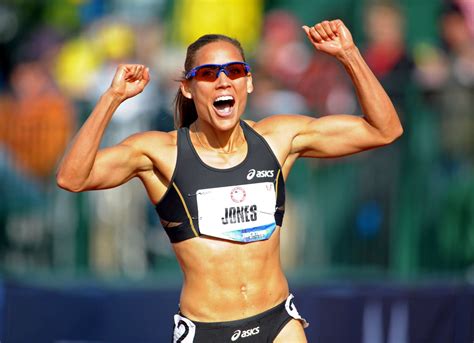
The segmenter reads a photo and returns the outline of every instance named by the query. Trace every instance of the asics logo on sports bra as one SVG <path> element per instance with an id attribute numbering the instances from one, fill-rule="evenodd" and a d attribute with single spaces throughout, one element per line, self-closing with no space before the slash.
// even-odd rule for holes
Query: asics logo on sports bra
<path id="1" fill-rule="evenodd" d="M 247 175 L 247 180 L 251 180 L 255 177 L 259 178 L 274 177 L 274 170 L 260 170 L 250 169 Z"/>
<path id="2" fill-rule="evenodd" d="M 235 330 L 231 338 L 231 341 L 236 341 L 240 338 L 244 338 L 259 334 L 259 326 L 256 327 L 248 330 Z"/>

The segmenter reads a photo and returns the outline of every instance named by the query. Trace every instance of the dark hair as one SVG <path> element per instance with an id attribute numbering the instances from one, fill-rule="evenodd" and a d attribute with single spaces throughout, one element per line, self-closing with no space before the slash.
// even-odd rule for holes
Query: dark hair
<path id="1" fill-rule="evenodd" d="M 245 60 L 244 51 L 239 41 L 233 38 L 231 38 L 225 35 L 217 34 L 207 34 L 199 38 L 194 42 L 188 46 L 184 66 L 184 70 L 182 80 L 184 80 L 184 75 L 194 67 L 195 57 L 200 48 L 208 44 L 220 41 L 228 42 L 237 48 L 242 56 L 244 62 Z M 188 127 L 198 118 L 194 102 L 193 100 L 187 98 L 182 94 L 179 88 L 174 101 L 175 114 L 174 115 L 175 128 Z"/>

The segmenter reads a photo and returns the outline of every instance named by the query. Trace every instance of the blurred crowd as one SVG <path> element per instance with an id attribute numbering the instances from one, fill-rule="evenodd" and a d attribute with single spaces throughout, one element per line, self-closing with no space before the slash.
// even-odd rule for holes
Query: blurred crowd
<path id="1" fill-rule="evenodd" d="M 181 75 L 186 46 L 198 33 L 200 13 L 208 10 L 189 1 L 138 1 L 131 5 L 126 1 L 78 1 L 25 2 L 15 1 L 0 5 L 0 263 L 5 271 L 22 266 L 69 269 L 77 264 L 79 231 L 85 230 L 85 266 L 100 274 L 119 273 L 141 277 L 153 266 L 160 268 L 162 262 L 172 258 L 172 253 L 154 212 L 139 184 L 132 182 L 117 189 L 89 194 L 82 200 L 58 190 L 54 180 L 55 169 L 70 140 L 87 116 L 100 95 L 108 87 L 118 62 L 144 63 L 151 69 L 152 81 L 141 95 L 124 103 L 114 116 L 103 143 L 113 145 L 138 130 L 173 130 L 172 103 Z M 435 11 L 436 35 L 429 40 L 409 42 L 406 9 L 396 1 L 372 1 L 364 4 L 363 19 L 347 13 L 338 13 L 352 31 L 367 62 L 391 97 L 400 114 L 406 133 L 401 142 L 378 153 L 370 153 L 350 159 L 308 162 L 305 171 L 295 170 L 296 177 L 319 186 L 313 198 L 305 197 L 289 184 L 289 199 L 309 212 L 306 219 L 290 210 L 287 227 L 304 226 L 298 239 L 284 239 L 285 262 L 290 268 L 313 262 L 320 265 L 343 258 L 324 241 L 345 249 L 351 244 L 375 238 L 372 252 L 363 250 L 373 246 L 363 244 L 345 258 L 388 266 L 393 258 L 389 250 L 411 239 L 403 236 L 394 243 L 394 231 L 400 226 L 423 226 L 415 245 L 432 232 L 438 248 L 450 255 L 453 246 L 458 246 L 462 254 L 454 256 L 467 266 L 474 261 L 474 84 L 474 2 L 469 0 L 440 1 Z M 250 97 L 245 118 L 256 120 L 275 113 L 300 113 L 317 117 L 337 113 L 360 114 L 356 94 L 342 66 L 310 47 L 301 28 L 302 22 L 294 13 L 260 1 L 229 1 L 215 18 L 218 30 L 242 39 L 254 76 L 255 91 Z M 403 203 L 412 197 L 424 203 L 422 195 L 416 192 L 432 191 L 431 207 L 422 211 L 440 210 L 435 222 L 403 222 L 404 213 L 412 210 Z M 350 186 L 353 194 L 346 194 L 340 179 L 334 179 L 343 165 L 343 179 L 358 182 L 361 186 Z M 331 189 L 324 193 L 325 183 L 337 182 L 340 195 L 330 195 Z M 309 216 L 315 212 L 323 218 L 318 224 Z M 318 248 L 304 247 L 305 241 L 314 243 Z M 420 180 L 426 183 L 424 187 L 412 186 Z M 324 206 L 333 206 L 325 217 Z M 310 232 L 317 225 L 327 228 Z M 355 164 L 358 173 L 351 173 Z M 408 187 L 405 194 L 399 189 Z"/>

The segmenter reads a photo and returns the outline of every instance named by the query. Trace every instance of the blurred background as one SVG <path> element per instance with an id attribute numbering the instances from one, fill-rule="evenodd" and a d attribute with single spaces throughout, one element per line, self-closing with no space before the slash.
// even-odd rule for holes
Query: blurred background
<path id="1" fill-rule="evenodd" d="M 135 0 L 2 0 L 0 9 L 0 341 L 4 342 L 168 342 L 182 277 L 169 242 L 141 184 L 135 180 L 114 190 L 71 194 L 56 187 L 55 170 L 69 142 L 111 80 L 118 63 L 142 63 L 149 66 L 152 79 L 145 92 L 121 105 L 109 126 L 103 146 L 115 144 L 131 134 L 145 130 L 173 131 L 172 104 L 184 63 L 186 46 L 204 33 L 225 33 L 242 41 L 254 76 L 255 92 L 250 96 L 245 118 L 255 120 L 277 113 L 301 113 L 316 117 L 337 113 L 361 114 L 349 77 L 335 60 L 313 50 L 300 26 L 338 17 L 348 26 L 362 54 L 393 100 L 404 126 L 404 135 L 390 146 L 339 159 L 298 161 L 287 181 L 287 212 L 282 233 L 282 260 L 301 311 L 312 324 L 306 332 L 311 342 L 472 342 L 474 338 L 474 89 L 474 0 L 311 0 Z"/>

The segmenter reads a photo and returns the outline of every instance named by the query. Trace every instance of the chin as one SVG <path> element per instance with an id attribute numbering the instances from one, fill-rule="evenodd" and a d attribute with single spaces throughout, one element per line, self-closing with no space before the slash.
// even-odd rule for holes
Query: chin
<path id="1" fill-rule="evenodd" d="M 232 113 L 227 116 L 224 116 L 218 115 L 215 111 L 211 117 L 211 119 L 212 125 L 222 131 L 226 131 L 231 130 L 237 125 L 239 124 L 240 120 L 242 114 L 239 114 L 237 108 L 234 108 Z"/>
<path id="2" fill-rule="evenodd" d="M 238 124 L 239 124 L 241 115 L 232 115 L 230 116 L 225 118 L 218 116 L 215 121 L 214 123 L 217 128 L 222 131 L 226 131 L 234 129 Z"/>

